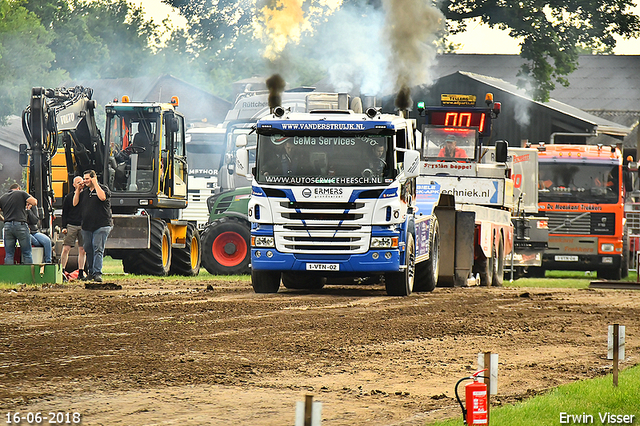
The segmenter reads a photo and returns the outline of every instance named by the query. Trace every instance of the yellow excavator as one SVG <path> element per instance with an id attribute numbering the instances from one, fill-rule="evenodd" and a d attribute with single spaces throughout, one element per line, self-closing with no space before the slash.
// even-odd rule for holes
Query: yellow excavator
<path id="1" fill-rule="evenodd" d="M 37 198 L 40 206 L 41 230 L 53 237 L 55 209 L 61 206 L 63 196 L 73 189 L 72 182 L 74 176 L 82 175 L 85 170 L 92 169 L 97 172 L 98 180 L 110 188 L 114 227 L 107 241 L 105 254 L 122 260 L 124 271 L 132 274 L 161 275 L 174 274 L 190 276 L 199 274 L 201 259 L 201 241 L 195 222 L 179 220 L 179 211 L 187 206 L 187 167 L 185 147 L 185 119 L 177 110 L 179 100 L 175 97 L 169 102 L 132 102 L 125 96 L 106 105 L 106 127 L 104 140 L 96 124 L 95 115 L 96 101 L 91 99 L 92 89 L 77 86 L 73 88 L 59 88 L 55 89 L 33 88 L 30 106 L 23 112 L 23 129 L 28 142 L 20 147 L 21 163 L 28 168 L 28 191 Z"/>

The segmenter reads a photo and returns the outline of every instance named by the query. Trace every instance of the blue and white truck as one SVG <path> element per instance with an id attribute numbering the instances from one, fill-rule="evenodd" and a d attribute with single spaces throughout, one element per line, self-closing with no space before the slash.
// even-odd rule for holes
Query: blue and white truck
<path id="1" fill-rule="evenodd" d="M 240 148 L 237 153 L 237 174 L 252 176 L 252 192 L 248 211 L 251 224 L 251 260 L 253 289 L 260 294 L 277 292 L 281 283 L 289 289 L 319 289 L 328 281 L 345 277 L 383 277 L 387 294 L 407 296 L 413 291 L 432 291 L 440 282 L 445 285 L 468 285 L 478 281 L 488 285 L 501 283 L 503 256 L 511 250 L 513 235 L 511 216 L 513 205 L 513 186 L 506 163 L 506 144 L 499 146 L 497 158 L 505 157 L 500 163 L 480 164 L 483 140 L 478 126 L 425 125 L 416 144 L 416 121 L 399 115 L 383 114 L 373 107 L 363 113 L 352 110 L 319 110 L 302 113 L 287 112 L 281 108 L 274 108 L 273 112 L 256 123 L 255 167 L 249 168 L 249 148 Z M 464 137 L 465 158 L 438 158 L 439 151 L 444 148 L 447 131 Z"/>
<path id="2" fill-rule="evenodd" d="M 252 224 L 251 235 L 252 286 L 257 293 L 277 293 L 281 282 L 288 288 L 318 289 L 324 285 L 326 278 L 384 276 L 387 293 L 391 295 L 409 295 L 414 288 L 416 258 L 431 258 L 428 245 L 416 245 L 414 208 L 415 180 L 419 171 L 419 153 L 415 149 L 415 121 L 397 115 L 381 114 L 376 108 L 369 108 L 366 113 L 349 110 L 318 110 L 305 113 L 287 113 L 281 108 L 275 108 L 274 113 L 257 122 L 256 166 L 248 171 L 248 149 L 239 149 L 237 172 L 253 175 L 249 215 Z"/>

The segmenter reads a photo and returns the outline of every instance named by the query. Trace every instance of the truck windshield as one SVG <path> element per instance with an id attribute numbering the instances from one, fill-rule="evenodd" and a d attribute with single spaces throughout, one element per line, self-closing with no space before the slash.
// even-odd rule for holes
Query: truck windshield
<path id="1" fill-rule="evenodd" d="M 187 133 L 186 151 L 189 168 L 189 175 L 199 177 L 207 177 L 217 175 L 218 171 L 221 166 L 225 151 L 225 133 L 224 131 L 213 133 Z"/>
<path id="2" fill-rule="evenodd" d="M 614 164 L 589 164 L 578 162 L 557 163 L 540 161 L 539 166 L 538 196 L 540 202 L 564 202 L 617 203 L 620 189 L 619 180 L 619 167 Z"/>
<path id="3" fill-rule="evenodd" d="M 425 127 L 423 131 L 422 150 L 424 159 L 431 159 L 439 161 L 465 161 L 474 159 L 477 134 L 476 129 L 452 127 Z"/>
<path id="4" fill-rule="evenodd" d="M 334 135 L 327 134 L 308 136 L 274 134 L 272 135 L 260 135 L 258 139 L 256 178 L 259 183 L 302 184 L 345 184 L 383 184 L 393 171 L 393 153 L 389 148 L 392 142 L 391 136 L 357 134 L 351 135 L 346 134 Z"/>

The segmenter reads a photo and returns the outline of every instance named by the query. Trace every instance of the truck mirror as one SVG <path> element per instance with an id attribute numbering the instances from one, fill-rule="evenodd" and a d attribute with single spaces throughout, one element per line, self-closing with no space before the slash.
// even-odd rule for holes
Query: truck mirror
<path id="1" fill-rule="evenodd" d="M 496 162 L 503 163 L 505 163 L 507 160 L 508 143 L 503 140 L 499 140 L 501 141 L 496 141 L 495 146 L 495 148 Z"/>
<path id="2" fill-rule="evenodd" d="M 170 129 L 171 132 L 177 132 L 179 129 L 179 123 L 177 118 L 176 117 L 172 117 L 169 121 Z"/>
<path id="3" fill-rule="evenodd" d="M 24 144 L 24 143 L 19 145 L 19 163 L 22 167 L 26 167 L 28 165 L 28 161 L 27 144 Z"/>
<path id="4" fill-rule="evenodd" d="M 246 147 L 247 143 L 247 136 L 245 135 L 238 135 L 236 139 L 236 146 L 237 148 L 241 148 Z"/>
<path id="5" fill-rule="evenodd" d="M 246 177 L 250 175 L 249 168 L 249 151 L 245 148 L 239 148 L 236 153 L 236 173 L 240 176 Z M 245 139 L 246 142 L 246 136 Z"/>
<path id="6" fill-rule="evenodd" d="M 406 179 L 413 178 L 418 176 L 420 172 L 420 153 L 415 150 L 409 150 L 404 153 L 404 176 Z"/>

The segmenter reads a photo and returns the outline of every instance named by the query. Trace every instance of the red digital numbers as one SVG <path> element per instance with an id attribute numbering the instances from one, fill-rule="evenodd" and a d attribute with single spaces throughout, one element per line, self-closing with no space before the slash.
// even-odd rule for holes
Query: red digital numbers
<path id="1" fill-rule="evenodd" d="M 434 111 L 430 113 L 430 124 L 435 125 L 440 125 L 462 127 L 477 127 L 480 133 L 484 132 L 485 122 L 485 113 L 462 112 L 450 111 L 446 112 L 438 111 Z"/>

